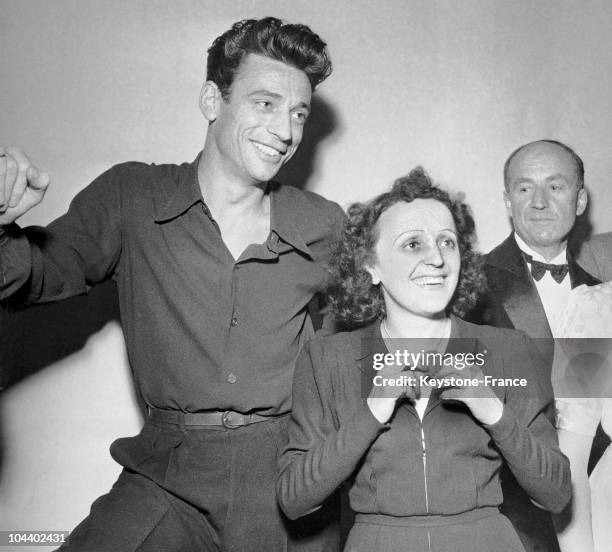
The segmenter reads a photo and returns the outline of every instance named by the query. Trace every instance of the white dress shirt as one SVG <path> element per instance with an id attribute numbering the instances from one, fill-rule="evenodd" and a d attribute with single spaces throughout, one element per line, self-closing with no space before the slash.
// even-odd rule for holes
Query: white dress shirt
<path id="1" fill-rule="evenodd" d="M 555 281 L 548 270 L 540 280 L 534 282 L 544 309 L 553 337 L 562 337 L 559 330 L 563 312 L 568 302 L 571 289 L 571 284 L 569 274 L 559 283 Z M 525 253 L 529 255 L 535 260 L 548 264 L 563 264 L 567 263 L 567 251 L 565 247 L 562 252 L 554 258 L 548 261 L 544 259 L 541 255 L 533 250 L 514 232 L 514 238 L 519 248 Z"/>

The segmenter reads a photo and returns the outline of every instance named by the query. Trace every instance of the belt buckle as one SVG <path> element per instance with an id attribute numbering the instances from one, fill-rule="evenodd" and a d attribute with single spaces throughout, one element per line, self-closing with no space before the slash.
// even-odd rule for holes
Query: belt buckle
<path id="1" fill-rule="evenodd" d="M 234 429 L 240 427 L 245 424 L 243 420 L 242 423 L 232 423 L 232 415 L 236 414 L 243 418 L 240 414 L 230 410 L 228 410 L 223 412 L 222 417 L 222 425 L 226 428 L 230 429 Z"/>

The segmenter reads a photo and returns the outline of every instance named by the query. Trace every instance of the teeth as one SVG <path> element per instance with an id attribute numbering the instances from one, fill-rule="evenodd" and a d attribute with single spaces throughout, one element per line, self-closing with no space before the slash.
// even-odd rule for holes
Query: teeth
<path id="1" fill-rule="evenodd" d="M 265 155 L 272 157 L 276 157 L 280 155 L 280 152 L 273 148 L 257 142 L 252 142 L 255 147 L 261 152 Z"/>
<path id="2" fill-rule="evenodd" d="M 413 281 L 415 284 L 421 286 L 437 284 L 442 284 L 444 279 L 442 276 L 438 276 L 434 277 L 430 276 L 426 276 L 424 277 L 414 278 Z"/>

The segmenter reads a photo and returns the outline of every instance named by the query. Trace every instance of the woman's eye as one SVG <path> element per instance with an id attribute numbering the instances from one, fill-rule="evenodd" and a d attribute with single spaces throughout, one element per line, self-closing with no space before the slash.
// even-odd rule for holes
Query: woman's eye
<path id="1" fill-rule="evenodd" d="M 403 248 L 406 249 L 414 249 L 418 248 L 419 244 L 418 240 L 409 240 L 403 244 Z"/>
<path id="2" fill-rule="evenodd" d="M 454 248 L 456 247 L 456 243 L 454 239 L 450 238 L 444 238 L 441 240 L 441 244 L 443 247 L 450 248 Z"/>
<path id="3" fill-rule="evenodd" d="M 256 103 L 259 108 L 263 110 L 268 110 L 271 106 L 272 105 L 271 102 L 263 100 L 259 101 L 256 102 Z"/>

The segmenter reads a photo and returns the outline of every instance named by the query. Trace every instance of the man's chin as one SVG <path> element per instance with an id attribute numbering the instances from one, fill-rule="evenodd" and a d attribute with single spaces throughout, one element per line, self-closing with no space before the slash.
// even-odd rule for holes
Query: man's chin
<path id="1" fill-rule="evenodd" d="M 533 248 L 538 247 L 546 247 L 546 248 L 558 245 L 564 240 L 563 234 L 557 231 L 542 231 L 538 232 L 535 232 L 530 235 L 528 239 L 522 238 L 526 244 Z"/>
<path id="2" fill-rule="evenodd" d="M 264 183 L 274 179 L 277 175 L 280 169 L 280 165 L 279 167 L 271 168 L 267 170 L 262 170 L 252 171 L 251 174 L 252 179 L 257 183 Z"/>

